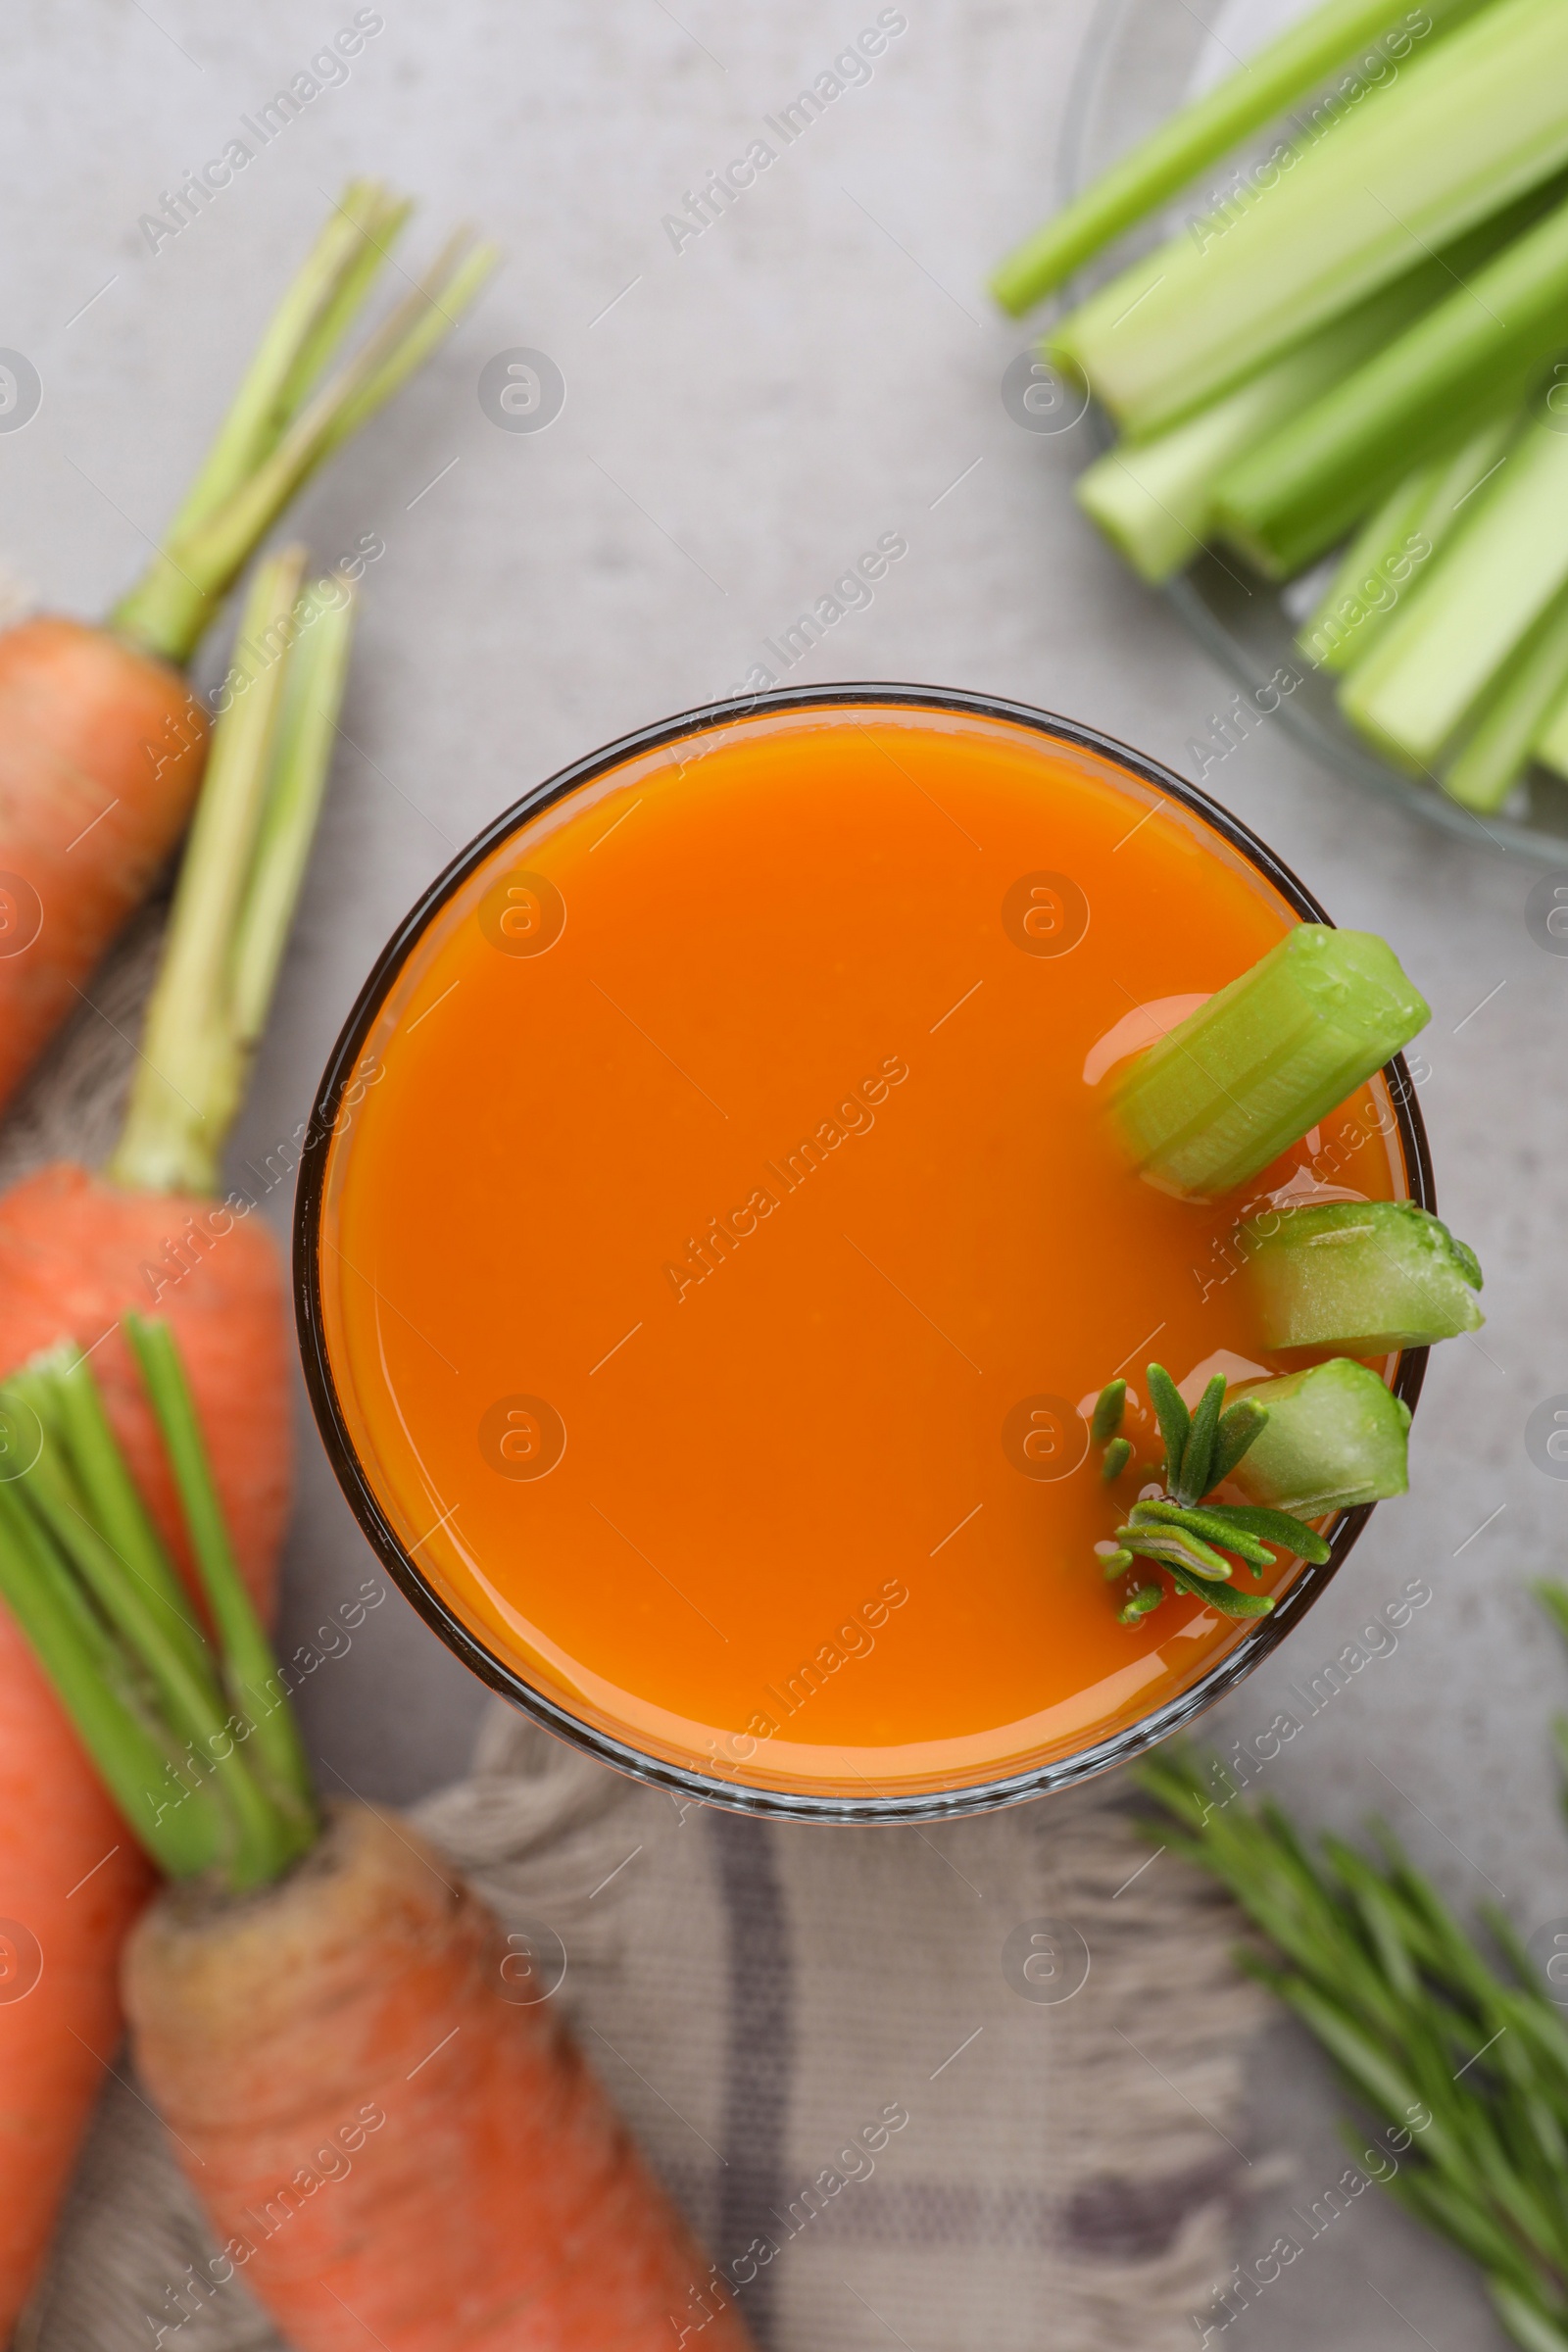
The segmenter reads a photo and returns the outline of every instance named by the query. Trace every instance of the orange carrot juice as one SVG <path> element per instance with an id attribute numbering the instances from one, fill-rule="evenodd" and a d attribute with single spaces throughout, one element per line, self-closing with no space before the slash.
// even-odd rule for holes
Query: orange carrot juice
<path id="1" fill-rule="evenodd" d="M 976 1788 L 1085 1749 L 1187 1690 L 1250 1632 L 1179 1594 L 1144 1626 L 1120 1625 L 1093 1549 L 1116 1525 L 1086 1426 L 1097 1392 L 1157 1356 L 1196 1401 L 1193 1374 L 1272 1372 L 1229 1241 L 1242 1208 L 1273 1193 L 1408 1197 L 1394 1110 L 1381 1076 L 1242 1195 L 1208 1205 L 1172 1199 L 1129 1172 L 1103 1105 L 1124 1059 L 1259 958 L 1299 916 L 1287 895 L 1202 815 L 1110 757 L 997 715 L 872 701 L 765 711 L 632 754 L 525 816 L 437 906 L 359 1027 L 356 1070 L 325 1152 L 316 1254 L 320 1339 L 343 1437 L 392 1544 L 490 1661 L 602 1744 L 747 1788 L 849 1799 Z M 1140 1460 L 1158 1460 L 1152 1416 L 1133 1412 Z"/>

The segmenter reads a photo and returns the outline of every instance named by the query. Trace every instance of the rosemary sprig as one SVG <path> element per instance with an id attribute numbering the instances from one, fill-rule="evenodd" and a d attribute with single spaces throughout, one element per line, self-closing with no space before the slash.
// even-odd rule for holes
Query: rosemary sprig
<path id="1" fill-rule="evenodd" d="M 1501 2324 L 1526 2352 L 1568 2352 L 1568 2023 L 1544 1991 L 1511 1923 L 1494 1908 L 1481 1914 L 1509 1970 L 1502 1974 L 1407 1859 L 1386 1827 L 1373 1825 L 1381 1854 L 1374 1860 L 1333 1838 L 1313 1856 L 1278 1806 L 1248 1807 L 1218 1763 L 1205 1776 L 1192 1752 L 1167 1748 L 1140 1768 L 1139 1780 L 1186 1834 L 1161 1839 L 1221 1881 L 1273 1947 L 1273 1955 L 1245 1954 L 1243 1963 L 1276 1992 L 1327 2049 L 1357 2107 L 1396 2128 L 1385 2144 L 1397 2152 L 1397 2169 L 1384 2183 L 1412 2215 L 1477 2262 Z M 1568 1585 L 1537 1585 L 1536 1597 L 1568 1639 Z"/>

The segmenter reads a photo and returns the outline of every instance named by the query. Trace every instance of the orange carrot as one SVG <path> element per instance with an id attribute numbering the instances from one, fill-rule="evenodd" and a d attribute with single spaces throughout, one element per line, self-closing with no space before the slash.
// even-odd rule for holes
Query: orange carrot
<path id="1" fill-rule="evenodd" d="M 181 673 L 234 578 L 304 480 L 382 404 L 450 327 L 492 265 L 491 249 L 453 242 L 408 297 L 328 382 L 319 382 L 410 208 L 373 182 L 355 182 L 345 193 L 270 324 L 217 440 L 147 573 L 99 627 L 46 615 L 0 633 L 0 1107 L 86 983 L 96 963 L 166 862 L 188 819 L 206 753 L 208 715 Z"/>
<path id="2" fill-rule="evenodd" d="M 218 1161 L 263 1024 L 319 802 L 346 664 L 352 601 L 313 591 L 311 622 L 220 722 L 155 988 L 124 1133 L 107 1178 L 67 1162 L 46 1168 L 0 1197 L 0 1372 L 65 1339 L 93 1353 L 110 1420 L 165 1544 L 190 1569 L 172 1475 L 122 1328 L 127 1310 L 157 1302 L 181 1341 L 225 1514 L 239 1533 L 239 1573 L 269 1617 L 291 1493 L 291 1364 L 285 1270 L 271 1235 L 239 1196 L 216 1200 Z M 0 1910 L 43 1955 L 37 1988 L 0 2008 L 0 2342 L 6 2341 L 42 2260 L 65 2180 L 121 2032 L 117 1972 L 122 1942 L 148 1892 L 148 1875 L 105 1805 L 88 1757 L 8 1624 L 0 1625 Z M 244 620 L 260 636 L 299 608 L 303 556 L 294 550 L 260 566 Z M 0 1510 L 25 1469 L 33 1430 L 23 1406 L 0 1429 Z"/>
<path id="3" fill-rule="evenodd" d="M 336 1809 L 315 1853 L 271 1891 L 239 1904 L 182 1887 L 170 1890 L 143 1916 L 126 1948 L 125 1995 L 139 2073 L 164 2115 L 221 2249 L 214 2282 L 239 2274 L 299 2352 L 668 2352 L 699 2312 L 708 2266 L 649 2174 L 602 2089 L 546 2004 L 512 2006 L 502 1971 L 509 1949 L 493 1914 L 446 1871 L 408 1826 L 359 1806 Z M 712 2352 L 737 2352 L 748 2340 L 731 2305 L 716 2304 L 700 2341 Z"/>
<path id="4" fill-rule="evenodd" d="M 44 1438 L 35 1466 L 0 1490 L 0 1588 L 132 1827 L 175 1883 L 144 1915 L 125 1949 L 124 1990 L 139 2073 L 160 2105 L 222 2251 L 211 2265 L 215 2288 L 238 2272 L 300 2352 L 663 2352 L 701 2320 L 711 2352 L 747 2352 L 746 2331 L 560 2022 L 544 2003 L 516 2004 L 501 1927 L 405 1824 L 361 1804 L 318 1812 L 282 1683 L 241 1579 L 171 1327 L 129 1318 L 126 1332 L 169 1460 L 215 1637 L 204 1642 L 127 1484 L 86 1358 L 69 1348 L 35 1361 L 0 1395 L 13 1421 L 34 1411 Z"/>

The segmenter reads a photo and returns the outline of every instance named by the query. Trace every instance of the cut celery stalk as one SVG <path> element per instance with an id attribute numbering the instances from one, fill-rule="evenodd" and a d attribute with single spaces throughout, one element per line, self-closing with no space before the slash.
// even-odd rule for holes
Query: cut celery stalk
<path id="1" fill-rule="evenodd" d="M 1196 416 L 1148 441 L 1120 443 L 1080 475 L 1075 492 L 1078 502 L 1146 580 L 1157 585 L 1194 561 L 1213 532 L 1215 487 L 1233 462 L 1366 360 L 1432 305 L 1452 281 L 1447 264 L 1440 259 L 1420 266 Z"/>
<path id="2" fill-rule="evenodd" d="M 1485 1320 L 1476 1298 L 1482 1277 L 1475 1255 L 1436 1218 L 1409 1201 L 1338 1202 L 1308 1205 L 1245 1226 L 1240 1237 L 1268 1349 L 1332 1348 L 1362 1356 L 1430 1344 L 1481 1327 Z"/>
<path id="3" fill-rule="evenodd" d="M 1400 1494 L 1406 1492 L 1409 1410 L 1369 1367 L 1344 1356 L 1284 1378 L 1250 1386 L 1242 1393 L 1268 1407 L 1268 1420 L 1231 1481 L 1251 1500 L 1307 1519 Z"/>
<path id="4" fill-rule="evenodd" d="M 1535 745 L 1535 757 L 1544 765 L 1563 778 L 1568 779 L 1568 685 L 1544 718 Z"/>
<path id="5" fill-rule="evenodd" d="M 1181 234 L 1094 296 L 1050 332 L 1046 348 L 1056 365 L 1085 383 L 1129 431 L 1151 433 L 1213 399 L 1405 270 L 1414 253 L 1441 248 L 1553 174 L 1568 159 L 1568 44 L 1563 39 L 1562 0 L 1496 0 L 1483 14 L 1406 63 L 1393 81 L 1313 143 L 1299 145 L 1259 199 L 1209 238 Z"/>
<path id="6" fill-rule="evenodd" d="M 1271 578 L 1291 577 L 1327 549 L 1405 471 L 1452 442 L 1457 430 L 1522 399 L 1563 338 L 1568 308 L 1568 203 L 1560 203 L 1428 312 L 1235 460 L 1214 490 L 1215 520 L 1226 539 Z"/>
<path id="7" fill-rule="evenodd" d="M 1131 1063 L 1113 1098 L 1113 1109 L 1139 1169 L 1161 1189 L 1182 1196 L 1217 1196 L 1260 1172 L 1422 1029 L 1431 1013 L 1385 942 L 1374 935 L 1300 924 L 1247 971 Z"/>
<path id="8" fill-rule="evenodd" d="M 1007 257 L 991 281 L 1001 307 L 1019 317 L 1096 254 L 1233 148 L 1310 93 L 1335 70 L 1351 62 L 1361 47 L 1392 35 L 1395 54 L 1407 54 L 1412 42 L 1390 0 L 1329 0 L 1248 58 L 1215 87 L 1174 115 Z M 1439 18 L 1456 13 L 1453 0 L 1433 11 Z"/>
<path id="9" fill-rule="evenodd" d="M 1301 651 L 1323 668 L 1341 673 L 1366 657 L 1424 566 L 1462 523 L 1467 507 L 1502 460 L 1522 418 L 1512 411 L 1482 425 L 1446 458 L 1431 461 L 1398 486 L 1359 533 L 1322 603 L 1297 641 Z"/>
<path id="10" fill-rule="evenodd" d="M 1543 616 L 1504 672 L 1464 748 L 1440 779 L 1446 792 L 1459 804 L 1483 813 L 1499 809 L 1528 769 L 1537 738 L 1568 681 L 1568 592 L 1563 592 Z"/>
<path id="11" fill-rule="evenodd" d="M 1518 646 L 1568 581 L 1568 436 L 1538 420 L 1529 422 L 1443 553 L 1427 569 L 1421 585 L 1340 691 L 1347 717 L 1397 763 L 1428 773 Z"/>

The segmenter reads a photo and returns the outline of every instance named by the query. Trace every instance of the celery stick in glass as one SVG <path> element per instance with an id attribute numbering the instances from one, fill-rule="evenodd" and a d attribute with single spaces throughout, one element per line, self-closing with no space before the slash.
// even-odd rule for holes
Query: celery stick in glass
<path id="1" fill-rule="evenodd" d="M 1340 691 L 1347 717 L 1397 763 L 1428 773 L 1524 638 L 1568 582 L 1568 437 L 1538 420 L 1528 424 L 1440 558 L 1428 566 L 1422 584 Z"/>
<path id="2" fill-rule="evenodd" d="M 1402 1494 L 1406 1491 L 1409 1410 L 1366 1365 L 1338 1356 L 1302 1372 L 1248 1387 L 1238 1394 L 1267 1406 L 1268 1420 L 1232 1475 L 1232 1482 L 1250 1500 L 1307 1519 Z"/>
<path id="3" fill-rule="evenodd" d="M 1212 534 L 1214 488 L 1232 463 L 1317 398 L 1431 306 L 1452 281 L 1446 263 L 1435 260 L 1415 270 L 1200 413 L 1148 441 L 1124 442 L 1104 454 L 1079 477 L 1075 491 L 1078 502 L 1146 580 L 1157 585 L 1193 561 Z"/>
<path id="4" fill-rule="evenodd" d="M 1299 649 L 1321 668 L 1343 673 L 1367 655 L 1424 568 L 1461 523 L 1469 503 L 1501 462 L 1522 418 L 1512 412 L 1493 419 L 1471 434 L 1449 456 L 1427 462 L 1392 492 L 1352 544 L 1321 605 L 1297 639 Z"/>
<path id="5" fill-rule="evenodd" d="M 1182 1196 L 1217 1196 L 1260 1172 L 1399 1050 L 1430 1019 L 1430 1010 L 1381 937 L 1299 924 L 1253 965 L 1130 1064 L 1115 1093 L 1113 1109 L 1138 1167 L 1161 1189 Z"/>
<path id="6" fill-rule="evenodd" d="M 1253 1221 L 1239 1236 L 1260 1315 L 1263 1343 L 1271 1350 L 1337 1348 L 1359 1356 L 1434 1343 L 1480 1327 L 1485 1320 L 1476 1297 L 1483 1281 L 1476 1256 L 1442 1222 L 1410 1201 L 1323 1202 Z"/>
<path id="7" fill-rule="evenodd" d="M 1568 681 L 1568 593 L 1563 593 L 1546 612 L 1505 670 L 1463 749 L 1440 779 L 1448 797 L 1483 814 L 1499 808 L 1530 766 L 1535 742 Z"/>
<path id="8" fill-rule="evenodd" d="M 1521 400 L 1563 340 L 1568 313 L 1568 203 L 1561 202 L 1435 307 L 1236 459 L 1214 490 L 1215 515 L 1224 537 L 1270 578 L 1290 577 L 1333 545 L 1391 482 L 1454 440 L 1455 428 Z"/>
<path id="9" fill-rule="evenodd" d="M 1396 59 L 1409 54 L 1412 36 L 1390 0 L 1328 0 L 1248 58 L 1217 85 L 1164 122 L 1008 256 L 991 282 L 998 302 L 1013 316 L 1020 316 L 1091 258 L 1212 164 L 1304 97 L 1368 44 L 1383 40 Z M 1444 0 L 1430 13 L 1441 19 L 1458 14 L 1457 0 Z"/>
<path id="10" fill-rule="evenodd" d="M 1413 253 L 1439 249 L 1550 177 L 1568 159 L 1568 59 L 1560 0 L 1496 0 L 1482 15 L 1405 64 L 1392 84 L 1363 98 L 1357 109 L 1313 144 L 1300 146 L 1256 202 L 1208 241 L 1184 233 L 1094 296 L 1050 332 L 1046 347 L 1054 364 L 1085 383 L 1129 431 L 1152 433 L 1213 399 L 1408 269 Z"/>

